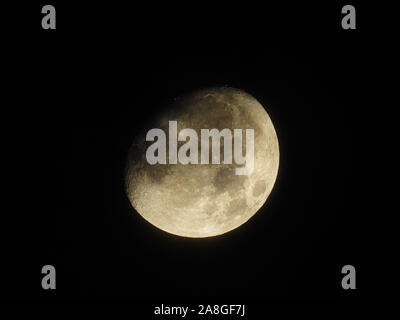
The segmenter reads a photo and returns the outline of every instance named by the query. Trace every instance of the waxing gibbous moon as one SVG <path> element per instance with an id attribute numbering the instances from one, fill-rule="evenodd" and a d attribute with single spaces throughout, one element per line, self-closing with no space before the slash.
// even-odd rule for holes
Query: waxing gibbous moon
<path id="1" fill-rule="evenodd" d="M 186 95 L 174 101 L 164 113 L 156 116 L 149 128 L 159 128 L 164 130 L 168 138 L 168 121 L 177 121 L 178 131 L 187 128 L 192 128 L 200 135 L 200 129 L 234 129 L 242 129 L 243 133 L 248 129 L 254 129 L 254 168 L 250 175 L 235 175 L 235 168 L 243 166 L 236 164 L 234 160 L 229 164 L 223 164 L 223 138 L 220 146 L 221 164 L 167 164 L 149 164 L 146 159 L 146 149 L 153 143 L 145 140 L 147 129 L 135 139 L 129 151 L 125 176 L 126 193 L 132 205 L 141 216 L 156 227 L 167 232 L 184 237 L 202 238 L 220 235 L 239 227 L 251 218 L 265 203 L 276 181 L 279 163 L 279 149 L 277 136 L 272 121 L 263 106 L 251 95 L 241 90 L 225 87 L 200 90 Z M 178 148 L 185 143 L 178 141 Z M 243 143 L 243 154 L 245 154 L 245 143 Z"/>

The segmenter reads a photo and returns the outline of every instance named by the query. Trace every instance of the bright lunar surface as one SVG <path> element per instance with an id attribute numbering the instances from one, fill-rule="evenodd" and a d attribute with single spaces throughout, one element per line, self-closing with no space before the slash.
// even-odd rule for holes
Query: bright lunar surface
<path id="1" fill-rule="evenodd" d="M 274 185 L 277 175 L 279 163 L 279 149 L 277 136 L 270 118 L 263 106 L 252 96 L 241 90 L 225 87 L 197 91 L 179 98 L 162 114 L 158 115 L 148 128 L 162 128 L 166 134 L 167 148 L 167 164 L 149 164 L 146 159 L 146 150 L 154 141 L 146 141 L 147 130 L 136 138 L 129 152 L 126 169 L 125 180 L 127 195 L 132 205 L 141 216 L 155 226 L 167 232 L 180 236 L 198 238 L 216 236 L 235 229 L 250 219 L 266 201 Z M 245 155 L 246 146 L 245 129 L 254 129 L 254 169 L 250 175 L 235 175 L 235 168 L 245 166 L 236 164 L 233 156 L 232 164 L 224 164 L 224 141 L 222 137 L 220 146 L 221 164 L 196 164 L 168 164 L 168 135 L 169 121 L 177 121 L 178 131 L 187 128 L 193 128 L 201 139 L 200 129 L 231 129 L 243 129 L 243 155 Z M 183 145 L 186 141 L 178 141 L 178 148 Z M 200 143 L 198 143 L 198 153 L 200 158 Z M 212 144 L 210 138 L 210 156 Z"/>

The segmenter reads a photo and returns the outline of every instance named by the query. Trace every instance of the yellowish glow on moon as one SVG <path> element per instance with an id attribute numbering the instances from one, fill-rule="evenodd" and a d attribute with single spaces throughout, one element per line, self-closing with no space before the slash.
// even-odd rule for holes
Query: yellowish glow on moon
<path id="1" fill-rule="evenodd" d="M 277 136 L 271 119 L 261 104 L 252 96 L 241 90 L 223 87 L 198 91 L 181 98 L 163 115 L 152 124 L 152 128 L 162 128 L 168 135 L 168 120 L 176 120 L 178 124 L 178 132 L 185 128 L 191 128 L 200 134 L 200 129 L 238 129 L 254 129 L 254 171 L 249 175 L 235 175 L 236 164 L 186 164 L 162 164 L 150 165 L 146 160 L 146 149 L 152 142 L 145 142 L 145 132 L 135 140 L 129 152 L 125 179 L 127 195 L 132 205 L 141 216 L 159 229 L 180 236 L 198 238 L 216 236 L 235 229 L 250 219 L 266 201 L 276 181 L 279 163 L 279 149 Z M 223 159 L 223 139 L 221 139 L 221 159 Z M 185 142 L 178 142 L 178 147 Z"/>

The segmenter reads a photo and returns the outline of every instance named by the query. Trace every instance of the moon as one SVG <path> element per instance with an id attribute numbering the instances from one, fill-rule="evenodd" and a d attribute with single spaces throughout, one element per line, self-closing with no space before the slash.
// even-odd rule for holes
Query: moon
<path id="1" fill-rule="evenodd" d="M 133 207 L 143 218 L 158 228 L 169 233 L 183 237 L 200 238 L 217 236 L 237 228 L 249 220 L 265 203 L 273 188 L 277 176 L 279 164 L 279 148 L 277 135 L 272 122 L 264 107 L 251 95 L 241 90 L 227 87 L 204 89 L 187 94 L 175 100 L 164 113 L 158 114 L 148 128 L 162 128 L 166 133 L 168 142 L 168 120 L 178 121 L 178 132 L 185 128 L 191 128 L 200 133 L 201 129 L 242 129 L 244 137 L 245 129 L 254 129 L 254 170 L 248 175 L 236 175 L 235 170 L 238 166 L 233 160 L 231 164 L 223 164 L 223 138 L 220 146 L 221 164 L 162 164 L 150 165 L 146 160 L 146 149 L 152 143 L 145 140 L 146 130 L 137 136 L 128 152 L 125 176 L 126 194 Z M 178 141 L 178 148 L 185 143 Z M 243 144 L 243 155 L 246 146 Z"/>

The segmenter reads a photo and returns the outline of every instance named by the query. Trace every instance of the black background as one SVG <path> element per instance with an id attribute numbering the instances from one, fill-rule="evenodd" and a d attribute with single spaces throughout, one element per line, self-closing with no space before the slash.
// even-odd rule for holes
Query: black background
<path id="1" fill-rule="evenodd" d="M 6 111 L 6 162 L 4 180 L 7 190 L 3 213 L 6 221 L 4 233 L 3 297 L 38 299 L 117 299 L 145 300 L 151 303 L 220 301 L 242 303 L 251 300 L 282 299 L 348 299 L 391 295 L 393 287 L 393 244 L 384 205 L 375 206 L 376 171 L 369 161 L 384 149 L 377 136 L 380 114 L 387 112 L 385 103 L 374 104 L 374 98 L 395 87 L 389 80 L 394 57 L 389 29 L 377 16 L 373 6 L 357 3 L 357 30 L 341 29 L 341 2 L 328 5 L 307 3 L 272 5 L 189 2 L 185 4 L 153 3 L 130 5 L 113 3 L 57 3 L 57 30 L 41 30 L 41 3 L 31 3 L 23 8 L 25 14 L 21 29 L 13 39 L 16 54 L 13 58 L 16 77 L 12 79 L 14 103 Z M 124 194 L 123 173 L 128 148 L 135 134 L 149 117 L 175 97 L 195 89 L 213 86 L 230 86 L 242 89 L 253 95 L 266 107 L 278 134 L 281 158 L 277 182 L 267 202 L 259 212 L 243 226 L 224 235 L 205 239 L 187 239 L 168 234 L 150 225 L 135 212 Z M 53 264 L 57 271 L 57 290 L 48 292 L 41 289 L 41 266 Z M 341 268 L 347 264 L 355 265 L 357 272 L 357 290 L 343 290 Z"/>

